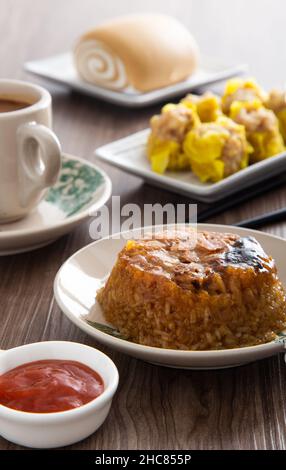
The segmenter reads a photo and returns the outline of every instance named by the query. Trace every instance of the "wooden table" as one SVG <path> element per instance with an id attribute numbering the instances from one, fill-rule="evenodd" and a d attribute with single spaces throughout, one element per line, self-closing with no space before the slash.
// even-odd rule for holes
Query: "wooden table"
<path id="1" fill-rule="evenodd" d="M 104 349 L 117 364 L 120 375 L 120 384 L 109 418 L 96 434 L 72 447 L 76 449 L 286 449 L 285 414 L 286 371 L 282 356 L 273 358 L 235 369 L 215 371 L 192 371 L 174 370 L 147 364 L 102 347 L 75 327 L 61 312 L 54 300 L 52 287 L 55 274 L 63 262 L 77 250 L 90 242 L 87 223 L 48 247 L 32 252 L 0 259 L 0 347 L 5 348 L 42 340 L 69 340 L 82 342 Z M 283 1 L 242 0 L 230 3 L 226 0 L 215 2 L 211 0 L 170 2 L 157 0 L 156 10 L 176 15 L 188 24 L 196 36 L 204 53 L 219 56 L 225 61 L 249 62 L 252 71 L 265 86 L 282 84 L 286 76 L 286 62 L 280 51 L 284 46 L 284 29 L 285 5 Z M 125 0 L 104 2 L 91 0 L 0 0 L 0 76 L 39 81 L 21 71 L 24 60 L 39 58 L 69 49 L 78 35 L 88 27 L 105 18 L 131 11 L 154 10 L 154 0 Z M 54 128 L 62 143 L 64 150 L 92 161 L 94 148 L 147 126 L 149 117 L 158 110 L 158 106 L 137 111 L 124 109 L 73 93 L 64 88 L 50 85 L 47 81 L 46 86 L 53 93 L 54 115 Z M 104 167 L 112 179 L 114 195 L 120 195 L 123 203 L 181 202 L 180 196 L 145 185 L 140 179 L 130 176 L 110 167 Z M 286 190 L 280 188 L 213 219 L 214 222 L 228 223 L 283 206 L 286 201 Z M 278 235 L 286 236 L 286 224 L 280 224 L 265 229 Z M 17 447 L 0 438 L 0 449 L 13 449 Z"/>

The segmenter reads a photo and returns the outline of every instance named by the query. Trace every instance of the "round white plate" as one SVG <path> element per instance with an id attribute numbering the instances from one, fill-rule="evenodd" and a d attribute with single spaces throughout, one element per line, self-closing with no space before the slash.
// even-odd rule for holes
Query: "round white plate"
<path id="1" fill-rule="evenodd" d="M 95 300 L 96 292 L 103 284 L 114 264 L 118 253 L 124 246 L 128 237 L 128 232 L 118 238 L 105 238 L 88 245 L 69 258 L 63 265 L 55 278 L 54 289 L 56 300 L 62 310 L 69 319 L 81 329 L 103 344 L 119 351 L 149 362 L 170 367 L 193 369 L 206 369 L 230 367 L 241 365 L 253 361 L 271 356 L 284 351 L 284 343 L 283 336 L 278 340 L 261 345 L 234 349 L 209 351 L 182 351 L 144 346 L 121 338 L 119 333 L 109 324 L 104 319 L 100 306 Z M 260 242 L 267 254 L 271 254 L 276 261 L 281 282 L 286 286 L 286 265 L 283 255 L 286 250 L 286 240 L 275 236 L 253 230 L 221 225 L 209 224 L 198 224 L 198 229 L 221 232 L 230 232 L 245 236 L 253 236 Z"/>
<path id="2" fill-rule="evenodd" d="M 111 194 L 112 186 L 111 181 L 105 172 L 96 166 L 78 157 L 76 157 L 66 154 L 62 154 L 62 166 L 58 181 L 54 187 L 50 188 L 44 200 L 40 202 L 37 208 L 24 218 L 16 222 L 0 225 L 0 256 L 23 252 L 35 249 L 48 244 L 68 232 L 87 219 L 90 214 L 102 207 L 109 198 Z"/>

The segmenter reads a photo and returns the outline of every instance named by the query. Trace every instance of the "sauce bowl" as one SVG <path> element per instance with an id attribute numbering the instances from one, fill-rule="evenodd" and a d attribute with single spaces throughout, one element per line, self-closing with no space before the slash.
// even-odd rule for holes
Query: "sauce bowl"
<path id="1" fill-rule="evenodd" d="M 109 412 L 113 397 L 117 389 L 119 376 L 116 366 L 110 358 L 100 351 L 91 347 L 79 343 L 59 341 L 48 341 L 46 342 L 34 343 L 14 348 L 4 351 L 0 351 L 0 375 L 16 367 L 29 362 L 51 359 L 72 360 L 80 362 L 88 366 L 99 374 L 104 382 L 104 390 L 102 394 L 88 403 L 77 408 L 61 412 L 43 413 L 23 412 L 0 405 L 0 435 L 12 442 L 24 446 L 34 448 L 52 448 L 66 446 L 82 440 L 97 430 L 105 420 Z"/>

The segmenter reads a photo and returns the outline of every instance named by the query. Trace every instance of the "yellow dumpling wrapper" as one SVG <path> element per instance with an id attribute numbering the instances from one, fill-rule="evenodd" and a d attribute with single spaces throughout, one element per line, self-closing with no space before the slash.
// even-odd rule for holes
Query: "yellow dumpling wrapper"
<path id="1" fill-rule="evenodd" d="M 257 94 L 257 96 L 261 94 L 262 90 L 260 86 L 259 86 L 254 78 L 246 78 L 248 79 L 240 78 L 232 78 L 226 82 L 224 94 L 229 95 L 234 93 L 239 89 L 249 89 L 254 90 Z"/>
<path id="2" fill-rule="evenodd" d="M 212 93 L 206 93 L 201 96 L 192 95 L 188 95 L 183 99 L 181 101 L 182 104 L 192 109 L 195 109 L 202 123 L 203 122 L 213 122 L 217 120 L 222 114 L 220 98 Z"/>
<path id="3" fill-rule="evenodd" d="M 147 153 L 150 161 L 152 170 L 157 173 L 162 174 L 168 169 L 171 170 L 180 170 L 189 169 L 190 167 L 189 159 L 182 153 L 180 144 L 174 141 L 162 141 L 155 137 L 150 134 L 148 141 L 147 149 Z"/>
<path id="4" fill-rule="evenodd" d="M 184 153 L 182 147 L 182 141 L 187 131 L 201 123 L 195 109 L 190 110 L 181 105 L 169 103 L 163 107 L 159 116 L 154 116 L 151 120 L 151 132 L 148 139 L 147 146 L 147 154 L 151 164 L 152 170 L 157 173 L 163 174 L 166 170 L 179 171 L 190 169 L 190 164 L 189 159 Z"/>
<path id="5" fill-rule="evenodd" d="M 279 126 L 280 132 L 282 135 L 284 141 L 286 144 L 286 108 L 275 113 L 277 117 L 279 122 Z"/>
<path id="6" fill-rule="evenodd" d="M 166 113 L 172 110 L 174 110 L 178 108 L 178 106 L 184 105 L 186 108 L 192 111 L 192 118 L 193 122 L 192 123 L 192 127 L 195 127 L 201 123 L 201 121 L 197 111 L 197 107 L 194 103 L 190 103 L 187 105 L 182 101 L 178 104 L 168 103 L 162 107 L 161 113 Z"/>
<path id="7" fill-rule="evenodd" d="M 266 98 L 266 94 L 263 89 L 259 86 L 255 80 L 251 78 L 246 79 L 238 78 L 234 78 L 227 81 L 222 99 L 222 109 L 225 114 L 229 115 L 230 110 L 232 103 L 237 102 L 243 103 L 248 102 L 258 101 L 262 104 Z"/>
<path id="8" fill-rule="evenodd" d="M 210 181 L 215 182 L 219 181 L 226 176 L 226 165 L 230 166 L 235 158 L 235 168 L 230 174 L 247 166 L 248 162 L 248 156 L 251 149 L 246 140 L 243 126 L 238 125 L 234 123 L 229 119 L 225 117 L 221 117 L 214 123 L 204 123 L 199 127 L 192 130 L 188 133 L 184 141 L 183 147 L 184 151 L 189 158 L 192 171 L 197 175 L 202 182 Z M 229 149 L 229 155 L 225 155 L 225 146 L 232 138 L 235 139 L 236 146 Z"/>
<path id="9" fill-rule="evenodd" d="M 189 157 L 192 170 L 200 179 L 203 182 L 210 180 L 215 182 L 221 180 L 224 174 L 224 164 L 220 159 L 221 153 L 227 138 L 227 132 L 223 130 L 219 133 L 216 131 L 210 131 L 204 135 L 200 135 L 195 130 L 188 133 L 185 139 L 183 148 L 186 154 Z"/>
<path id="10" fill-rule="evenodd" d="M 245 124 L 247 140 L 251 145 L 253 149 L 251 156 L 251 164 L 273 156 L 284 151 L 285 148 L 282 136 L 280 133 L 278 121 L 273 112 L 264 108 L 262 103 L 258 100 L 256 100 L 251 103 L 236 102 L 232 103 L 230 111 L 230 116 L 233 120 Z M 264 119 L 269 118 L 272 122 L 271 127 L 268 123 L 268 128 L 259 130 L 253 130 L 252 128 L 255 124 L 255 119 L 253 123 L 246 118 L 244 123 L 239 116 L 242 110 L 245 110 L 249 112 L 253 112 L 261 111 L 264 115 Z"/>
<path id="11" fill-rule="evenodd" d="M 234 120 L 239 112 L 243 109 L 245 109 L 249 111 L 254 111 L 264 107 L 262 102 L 258 99 L 254 99 L 253 101 L 249 102 L 238 101 L 234 101 L 231 105 L 230 110 L 230 118 Z"/>
<path id="12" fill-rule="evenodd" d="M 286 91 L 283 90 L 274 89 L 270 91 L 264 104 L 266 107 L 274 112 L 278 120 L 279 124 L 279 129 L 285 144 L 286 142 Z"/>
<path id="13" fill-rule="evenodd" d="M 261 132 L 254 132 L 248 135 L 248 139 L 252 146 L 254 151 L 251 157 L 251 162 L 254 163 L 262 160 L 276 155 L 284 151 L 285 149 L 282 137 L 278 130 L 273 131 Z"/>

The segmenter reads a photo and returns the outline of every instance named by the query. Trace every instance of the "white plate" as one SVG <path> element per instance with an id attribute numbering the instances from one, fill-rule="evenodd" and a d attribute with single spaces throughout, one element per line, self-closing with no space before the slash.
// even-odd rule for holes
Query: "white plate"
<path id="1" fill-rule="evenodd" d="M 54 187 L 50 188 L 44 200 L 39 204 L 37 208 L 24 218 L 16 222 L 0 225 L 0 256 L 18 253 L 33 250 L 52 242 L 59 237 L 67 233 L 88 218 L 91 213 L 97 210 L 104 205 L 111 195 L 112 185 L 110 179 L 103 170 L 83 159 L 66 154 L 62 154 L 62 166 L 58 181 Z"/>
<path id="2" fill-rule="evenodd" d="M 27 71 L 48 79 L 65 84 L 76 90 L 107 101 L 124 106 L 131 107 L 142 107 L 164 100 L 171 98 L 177 95 L 186 93 L 196 88 L 212 84 L 242 73 L 247 70 L 246 65 L 227 66 L 219 64 L 216 60 L 210 59 L 204 59 L 200 69 L 188 79 L 175 85 L 144 93 L 136 91 L 130 88 L 126 89 L 122 92 L 109 90 L 105 88 L 84 82 L 78 75 L 74 66 L 71 52 L 39 60 L 27 62 L 24 67 Z"/>
<path id="3" fill-rule="evenodd" d="M 73 255 L 63 264 L 56 277 L 54 284 L 54 291 L 56 300 L 62 310 L 69 319 L 81 329 L 100 342 L 111 348 L 143 360 L 160 365 L 179 368 L 198 369 L 206 369 L 232 367 L 274 355 L 284 350 L 283 340 L 275 341 L 261 345 L 235 349 L 211 351 L 182 351 L 145 346 L 122 339 L 118 333 L 104 319 L 100 306 L 95 300 L 97 290 L 103 285 L 115 262 L 118 253 L 126 243 L 126 234 L 119 239 L 104 238 L 85 247 Z M 252 235 L 260 242 L 267 253 L 272 255 L 276 260 L 281 281 L 286 287 L 286 266 L 285 261 L 281 255 L 286 252 L 286 240 L 267 234 L 252 230 L 228 226 L 209 224 L 198 224 L 199 229 L 222 232 L 232 232 L 244 236 Z M 88 321 L 96 322 L 96 326 L 91 326 Z"/>
<path id="4" fill-rule="evenodd" d="M 150 129 L 146 129 L 122 139 L 113 142 L 103 146 L 95 150 L 95 155 L 100 159 L 123 170 L 140 177 L 152 184 L 189 197 L 192 197 L 200 201 L 213 202 L 248 187 L 281 173 L 286 170 L 286 151 L 275 156 L 254 164 L 216 183 L 203 183 L 192 173 L 187 171 L 183 172 L 167 172 L 162 175 L 152 171 L 146 156 L 146 143 Z"/>

